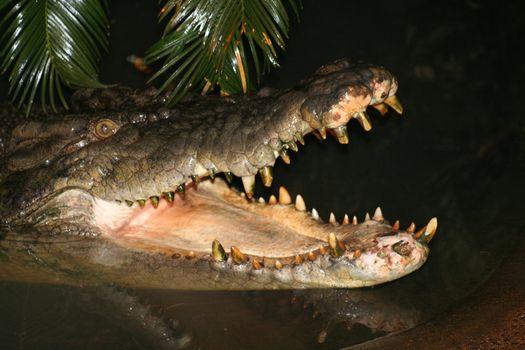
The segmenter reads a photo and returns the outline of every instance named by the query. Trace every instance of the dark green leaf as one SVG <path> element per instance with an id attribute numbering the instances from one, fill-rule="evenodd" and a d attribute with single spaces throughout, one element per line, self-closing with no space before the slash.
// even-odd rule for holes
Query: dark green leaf
<path id="1" fill-rule="evenodd" d="M 167 21 L 163 37 L 147 52 L 146 63 L 162 61 L 163 67 L 154 74 L 150 81 L 167 76 L 160 89 L 160 93 L 175 84 L 170 96 L 170 102 L 176 102 L 192 87 L 206 90 L 210 87 L 219 86 L 222 93 L 231 94 L 250 91 L 254 88 L 253 74 L 255 80 L 259 83 L 261 75 L 271 67 L 278 66 L 275 45 L 283 49 L 289 28 L 289 18 L 282 0 L 164 0 L 159 19 Z M 296 13 L 300 5 L 300 0 L 286 0 Z"/>
<path id="2" fill-rule="evenodd" d="M 104 87 L 98 80 L 98 64 L 102 51 L 107 50 L 107 32 L 108 28 L 107 5 L 104 0 L 77 0 L 73 1 L 63 0 L 20 0 L 16 1 L 2 0 L 0 4 L 0 10 L 6 10 L 7 14 L 0 23 L 3 34 L 0 38 L 3 48 L 0 52 L 2 59 L 0 65 L 2 72 L 10 71 L 10 94 L 17 105 L 27 104 L 28 113 L 38 92 L 43 106 L 48 100 L 54 110 L 56 108 L 56 93 L 63 106 L 67 107 L 63 93 L 63 87 Z"/>

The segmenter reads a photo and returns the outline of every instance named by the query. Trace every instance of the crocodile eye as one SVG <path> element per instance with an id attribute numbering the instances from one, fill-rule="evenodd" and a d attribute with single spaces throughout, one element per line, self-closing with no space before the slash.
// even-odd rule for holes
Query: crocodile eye
<path id="1" fill-rule="evenodd" d="M 100 119 L 96 124 L 94 129 L 94 133 L 97 138 L 101 139 L 105 139 L 110 137 L 116 133 L 119 127 L 118 124 L 113 121 L 109 119 Z"/>

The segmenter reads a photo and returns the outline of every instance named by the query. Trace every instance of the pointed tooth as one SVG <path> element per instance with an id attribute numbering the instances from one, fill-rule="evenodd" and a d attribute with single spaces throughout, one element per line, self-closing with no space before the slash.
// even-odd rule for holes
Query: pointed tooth
<path id="1" fill-rule="evenodd" d="M 185 256 L 186 259 L 190 260 L 196 257 L 196 255 L 194 251 L 190 251 L 186 253 Z"/>
<path id="2" fill-rule="evenodd" d="M 333 224 L 337 224 L 337 222 L 335 216 L 333 212 L 331 212 L 329 218 L 329 223 Z"/>
<path id="3" fill-rule="evenodd" d="M 326 128 L 324 127 L 322 127 L 316 130 L 319 132 L 319 133 L 322 139 L 325 140 L 326 138 Z"/>
<path id="4" fill-rule="evenodd" d="M 318 130 L 314 129 L 312 132 L 312 133 L 319 141 L 323 141 L 323 139 L 321 135 Z"/>
<path id="5" fill-rule="evenodd" d="M 299 193 L 296 197 L 295 205 L 295 209 L 302 212 L 306 211 L 306 205 L 303 198 Z"/>
<path id="6" fill-rule="evenodd" d="M 342 224 L 344 225 L 348 225 L 350 223 L 349 218 L 347 214 L 345 214 L 343 220 Z"/>
<path id="7" fill-rule="evenodd" d="M 272 167 L 270 166 L 266 166 L 258 170 L 261 177 L 263 184 L 266 187 L 271 187 L 272 182 L 273 180 Z"/>
<path id="8" fill-rule="evenodd" d="M 372 129 L 372 127 L 370 119 L 368 115 L 363 111 L 357 113 L 354 115 L 354 119 L 355 117 L 361 125 L 365 131 L 368 131 Z"/>
<path id="9" fill-rule="evenodd" d="M 289 193 L 284 186 L 281 186 L 279 189 L 279 204 L 284 205 L 288 205 L 292 203 L 292 201 L 291 197 Z"/>
<path id="10" fill-rule="evenodd" d="M 275 261 L 274 265 L 277 270 L 281 270 L 283 268 L 283 264 L 278 260 L 275 260 Z"/>
<path id="11" fill-rule="evenodd" d="M 233 174 L 230 172 L 225 172 L 224 174 L 225 178 L 229 184 L 231 184 L 233 180 Z"/>
<path id="12" fill-rule="evenodd" d="M 223 247 L 217 239 L 215 239 L 212 243 L 212 259 L 217 262 L 223 262 L 227 260 L 227 255 Z"/>
<path id="13" fill-rule="evenodd" d="M 258 202 L 261 204 L 265 204 L 266 202 L 264 198 L 263 197 L 259 197 Z"/>
<path id="14" fill-rule="evenodd" d="M 414 236 L 419 242 L 428 244 L 432 239 L 436 232 L 437 228 L 437 217 L 433 217 L 426 226 L 419 231 Z"/>
<path id="15" fill-rule="evenodd" d="M 276 195 L 271 195 L 269 199 L 268 203 L 272 205 L 277 204 L 277 200 L 275 196 Z"/>
<path id="16" fill-rule="evenodd" d="M 150 201 L 153 207 L 156 208 L 158 207 L 159 201 L 159 197 L 157 196 L 151 196 L 150 199 Z"/>
<path id="17" fill-rule="evenodd" d="M 296 255 L 294 259 L 294 264 L 297 265 L 301 265 L 303 261 L 303 259 L 300 255 Z"/>
<path id="18" fill-rule="evenodd" d="M 254 258 L 252 260 L 252 265 L 253 269 L 258 270 L 262 268 L 263 266 L 263 265 L 258 259 Z"/>
<path id="19" fill-rule="evenodd" d="M 213 180 L 214 180 L 215 176 L 215 170 L 213 169 L 208 169 L 208 173 L 210 178 Z"/>
<path id="20" fill-rule="evenodd" d="M 312 210 L 312 218 L 315 220 L 319 220 L 319 215 L 316 209 L 314 207 Z"/>
<path id="21" fill-rule="evenodd" d="M 319 249 L 319 253 L 324 256 L 325 254 L 326 256 L 327 250 L 324 246 L 323 246 L 322 245 Z"/>
<path id="22" fill-rule="evenodd" d="M 304 141 L 303 135 L 299 132 L 296 132 L 295 135 L 295 139 L 304 146 L 305 142 Z"/>
<path id="23" fill-rule="evenodd" d="M 330 254 L 334 257 L 339 257 L 345 252 L 341 249 L 341 245 L 334 233 L 330 233 L 328 239 L 328 241 L 330 249 Z"/>
<path id="24" fill-rule="evenodd" d="M 357 217 L 354 215 L 352 219 L 352 225 L 357 225 L 358 223 Z"/>
<path id="25" fill-rule="evenodd" d="M 292 142 L 287 143 L 289 149 L 291 149 L 295 152 L 298 152 L 298 147 L 295 141 L 290 141 Z"/>
<path id="26" fill-rule="evenodd" d="M 399 231 L 400 225 L 400 224 L 399 220 L 396 220 L 393 225 L 392 227 L 393 231 Z"/>
<path id="27" fill-rule="evenodd" d="M 162 194 L 164 198 L 165 198 L 168 203 L 172 203 L 174 200 L 175 193 L 170 191 L 169 192 L 165 192 Z"/>
<path id="28" fill-rule="evenodd" d="M 359 258 L 362 254 L 361 250 L 358 249 L 354 251 L 353 257 L 355 258 Z"/>
<path id="29" fill-rule="evenodd" d="M 191 175 L 190 177 L 193 183 L 196 184 L 200 182 L 198 181 L 200 181 L 198 176 L 196 175 Z"/>
<path id="30" fill-rule="evenodd" d="M 374 213 L 373 218 L 376 221 L 383 221 L 384 219 L 381 208 L 379 207 L 377 207 Z"/>
<path id="31" fill-rule="evenodd" d="M 311 251 L 308 254 L 308 260 L 311 261 L 315 261 L 317 259 L 317 255 Z"/>
<path id="32" fill-rule="evenodd" d="M 370 221 L 371 220 L 370 216 L 371 215 L 367 212 L 365 216 L 364 221 Z"/>
<path id="33" fill-rule="evenodd" d="M 388 106 L 386 104 L 382 103 L 379 103 L 375 105 L 372 105 L 372 107 L 379 111 L 382 116 L 386 115 L 388 112 Z"/>
<path id="34" fill-rule="evenodd" d="M 412 222 L 406 230 L 407 233 L 411 233 L 411 234 L 415 232 L 416 226 L 414 222 Z"/>
<path id="35" fill-rule="evenodd" d="M 280 156 L 282 159 L 286 164 L 290 164 L 290 157 L 289 157 L 287 149 L 283 148 L 279 153 L 280 153 Z"/>
<path id="36" fill-rule="evenodd" d="M 139 203 L 140 208 L 144 208 L 146 203 L 146 200 L 142 199 L 138 199 L 140 200 L 137 200 L 138 205 Z"/>
<path id="37" fill-rule="evenodd" d="M 186 190 L 186 187 L 184 183 L 180 184 L 177 188 L 177 192 L 182 195 L 184 195 Z"/>
<path id="38" fill-rule="evenodd" d="M 393 96 L 390 96 L 383 101 L 386 104 L 396 111 L 397 113 L 402 114 L 403 112 L 403 108 L 400 102 L 396 96 L 395 95 L 391 95 Z"/>
<path id="39" fill-rule="evenodd" d="M 242 177 L 242 181 L 244 188 L 247 197 L 250 198 L 253 196 L 255 181 L 255 177 L 254 175 L 250 175 L 248 176 L 244 176 Z"/>
<path id="40" fill-rule="evenodd" d="M 243 253 L 235 246 L 231 246 L 231 257 L 235 264 L 240 264 L 244 262 L 245 261 L 245 257 Z"/>
<path id="41" fill-rule="evenodd" d="M 349 139 L 346 125 L 343 125 L 332 129 L 332 131 L 338 140 L 340 144 L 347 144 L 349 143 Z"/>
<path id="42" fill-rule="evenodd" d="M 133 205 L 133 201 L 127 200 L 125 200 L 126 203 L 128 207 L 132 207 Z"/>

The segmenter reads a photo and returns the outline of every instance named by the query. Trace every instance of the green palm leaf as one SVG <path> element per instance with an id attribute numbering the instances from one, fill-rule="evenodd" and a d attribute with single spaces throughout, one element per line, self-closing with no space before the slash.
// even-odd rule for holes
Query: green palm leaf
<path id="1" fill-rule="evenodd" d="M 104 87 L 98 80 L 98 63 L 102 51 L 107 50 L 108 21 L 107 16 L 107 3 L 103 0 L 77 0 L 73 1 L 63 0 L 0 0 L 0 11 L 7 11 L 6 15 L 0 22 L 3 34 L 0 38 L 2 44 L 0 68 L 3 73 L 10 70 L 10 95 L 19 107 L 26 102 L 28 113 L 39 91 L 43 108 L 48 101 L 56 111 L 56 94 L 63 106 L 67 108 L 67 104 L 63 94 L 63 87 Z"/>
<path id="2" fill-rule="evenodd" d="M 159 91 L 164 91 L 175 82 L 175 87 L 170 94 L 170 102 L 176 102 L 191 88 L 199 89 L 204 93 L 218 84 L 222 94 L 246 93 L 253 88 L 254 80 L 258 83 L 262 74 L 271 68 L 278 66 L 276 46 L 284 50 L 286 37 L 289 29 L 289 18 L 282 0 L 166 0 L 161 11 L 160 20 L 168 20 L 163 36 L 147 53 L 146 59 L 147 63 L 163 61 L 163 67 L 153 75 L 150 81 L 157 79 L 161 76 L 167 76 Z M 296 14 L 300 5 L 299 0 L 287 0 Z"/>

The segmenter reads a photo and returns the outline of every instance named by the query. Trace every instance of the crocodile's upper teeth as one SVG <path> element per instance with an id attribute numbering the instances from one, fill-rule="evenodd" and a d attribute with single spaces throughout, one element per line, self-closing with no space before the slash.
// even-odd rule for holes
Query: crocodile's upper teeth
<path id="1" fill-rule="evenodd" d="M 394 94 L 383 101 L 383 102 L 395 110 L 397 113 L 402 114 L 403 110 L 403 108 L 400 102 Z"/>
<path id="2" fill-rule="evenodd" d="M 242 177 L 242 181 L 247 197 L 250 198 L 253 196 L 254 190 L 255 181 L 255 177 L 254 175 L 250 175 L 248 176 L 244 176 Z"/>

